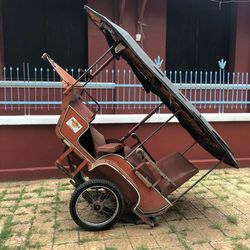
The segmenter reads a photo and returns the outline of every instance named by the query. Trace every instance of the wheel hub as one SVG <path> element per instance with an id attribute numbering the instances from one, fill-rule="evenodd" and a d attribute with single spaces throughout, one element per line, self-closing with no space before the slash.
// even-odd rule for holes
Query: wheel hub
<path id="1" fill-rule="evenodd" d="M 94 210 L 99 212 L 102 211 L 103 207 L 103 206 L 102 202 L 98 201 L 95 201 L 93 204 L 93 208 Z"/>

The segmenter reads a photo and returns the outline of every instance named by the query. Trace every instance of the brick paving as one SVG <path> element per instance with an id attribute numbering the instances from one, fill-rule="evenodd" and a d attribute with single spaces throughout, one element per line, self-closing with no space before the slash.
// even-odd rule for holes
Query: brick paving
<path id="1" fill-rule="evenodd" d="M 145 225 L 124 224 L 118 223 L 109 230 L 97 232 L 90 232 L 80 229 L 71 219 L 68 209 L 68 205 L 73 188 L 67 179 L 61 179 L 18 182 L 5 182 L 0 184 L 0 250 L 9 249 L 68 249 L 119 250 L 176 249 L 226 249 L 246 250 L 250 248 L 250 169 L 227 169 L 215 171 L 193 189 L 170 210 L 164 215 L 161 222 L 152 229 Z M 186 187 L 199 177 L 195 175 L 195 179 L 185 184 Z M 178 191 L 185 190 L 182 186 Z M 199 175 L 205 172 L 201 171 Z"/>

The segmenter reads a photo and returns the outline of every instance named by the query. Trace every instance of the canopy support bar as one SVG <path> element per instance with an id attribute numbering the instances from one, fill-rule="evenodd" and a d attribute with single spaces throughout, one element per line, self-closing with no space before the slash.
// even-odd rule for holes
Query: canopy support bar
<path id="1" fill-rule="evenodd" d="M 90 73 L 90 72 L 105 56 L 116 47 L 118 43 L 116 42 L 107 50 L 104 53 L 101 57 L 97 59 L 95 63 L 90 66 L 77 80 L 65 90 L 63 94 L 67 94 L 74 86 L 86 76 Z M 94 73 L 94 76 L 90 76 L 89 78 L 82 87 L 83 87 L 97 74 L 106 66 L 114 59 L 114 57 L 113 55 Z"/>
<path id="2" fill-rule="evenodd" d="M 174 118 L 179 111 L 178 109 L 172 116 L 168 119 L 160 126 L 154 131 L 145 139 L 134 149 L 124 158 L 127 159 L 136 151 L 136 150 L 142 146 L 162 128 L 171 120 Z"/>
<path id="3" fill-rule="evenodd" d="M 172 206 L 173 205 L 179 200 L 188 192 L 195 186 L 203 179 L 211 172 L 216 168 L 222 163 L 223 159 L 222 160 L 218 162 L 210 169 L 202 176 L 194 183 L 186 190 L 172 202 Z"/>
<path id="4" fill-rule="evenodd" d="M 184 156 L 187 152 L 193 148 L 193 146 L 198 142 L 196 141 L 192 143 L 182 154 Z"/>
<path id="5" fill-rule="evenodd" d="M 162 102 L 155 108 L 145 117 L 137 124 L 124 136 L 119 140 L 122 142 L 123 142 L 131 135 L 136 131 L 138 127 L 139 127 L 147 121 L 152 115 L 156 113 L 163 104 L 163 102 Z"/>

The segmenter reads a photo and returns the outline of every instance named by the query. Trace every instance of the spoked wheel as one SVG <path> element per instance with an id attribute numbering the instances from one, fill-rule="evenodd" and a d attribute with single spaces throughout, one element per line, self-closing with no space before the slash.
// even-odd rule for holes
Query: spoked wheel
<path id="1" fill-rule="evenodd" d="M 70 202 L 70 212 L 73 220 L 81 227 L 85 229 L 94 231 L 107 229 L 117 222 L 121 215 L 123 210 L 124 205 L 124 201 L 122 193 L 119 190 L 112 182 L 102 179 L 96 179 L 87 181 L 78 186 L 73 193 Z"/>

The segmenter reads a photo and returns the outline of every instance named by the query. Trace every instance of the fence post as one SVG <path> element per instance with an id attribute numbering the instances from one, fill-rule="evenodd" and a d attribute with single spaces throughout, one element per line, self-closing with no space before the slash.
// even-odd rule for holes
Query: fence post
<path id="1" fill-rule="evenodd" d="M 223 113 L 224 111 L 224 90 L 225 74 L 225 67 L 227 62 L 223 59 L 222 59 L 218 61 L 219 67 L 220 68 L 219 75 L 219 84 L 220 88 L 219 93 L 219 113 Z M 223 89 L 222 88 L 223 85 Z M 223 91 L 223 94 L 222 92 Z"/>

